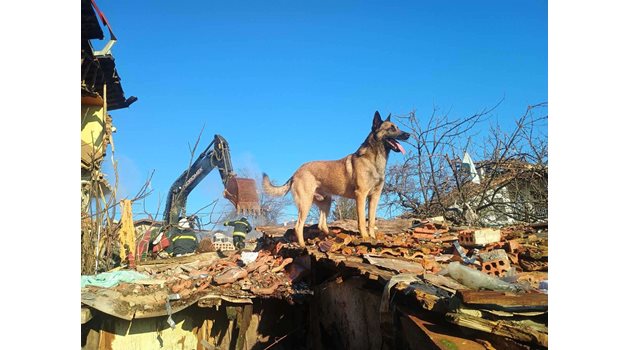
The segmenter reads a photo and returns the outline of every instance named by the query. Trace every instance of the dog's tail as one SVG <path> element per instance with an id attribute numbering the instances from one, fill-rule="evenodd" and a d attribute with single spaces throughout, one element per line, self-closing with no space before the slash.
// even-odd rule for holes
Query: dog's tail
<path id="1" fill-rule="evenodd" d="M 284 185 L 280 186 L 274 186 L 271 182 L 267 174 L 263 172 L 263 178 L 262 183 L 264 192 L 269 195 L 274 196 L 283 196 L 290 190 L 293 180 L 292 176 Z"/>

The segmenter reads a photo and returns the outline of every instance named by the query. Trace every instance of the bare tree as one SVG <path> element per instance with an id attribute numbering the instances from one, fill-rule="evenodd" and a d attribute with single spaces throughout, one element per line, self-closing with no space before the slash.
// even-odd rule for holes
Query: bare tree
<path id="1" fill-rule="evenodd" d="M 355 200 L 342 197 L 337 197 L 334 202 L 334 207 L 332 213 L 333 220 L 339 220 L 350 219 L 355 220 L 357 219 L 356 202 Z"/>
<path id="2" fill-rule="evenodd" d="M 391 211 L 403 211 L 405 215 L 422 217 L 455 214 L 454 218 L 471 224 L 480 219 L 486 223 L 506 217 L 518 221 L 535 221 L 546 215 L 546 206 L 547 136 L 542 127 L 548 118 L 535 111 L 544 110 L 548 104 L 543 103 L 528 107 L 525 114 L 516 120 L 514 129 L 504 133 L 498 126 L 493 126 L 480 144 L 475 143 L 487 122 L 482 118 L 489 115 L 498 105 L 467 117 L 458 119 L 450 119 L 447 114 L 438 116 L 438 109 L 434 108 L 431 116 L 421 123 L 414 112 L 398 118 L 410 131 L 412 148 L 401 164 L 394 164 L 389 167 L 385 183 L 383 205 Z M 477 164 L 480 175 L 475 182 L 469 164 L 465 163 L 460 156 L 466 152 L 481 160 Z"/>

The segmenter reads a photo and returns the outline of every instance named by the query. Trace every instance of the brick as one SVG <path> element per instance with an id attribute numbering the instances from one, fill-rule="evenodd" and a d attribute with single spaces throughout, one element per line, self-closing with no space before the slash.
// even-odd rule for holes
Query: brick
<path id="1" fill-rule="evenodd" d="M 483 262 L 498 260 L 508 260 L 508 257 L 506 252 L 502 249 L 497 249 L 492 251 L 484 253 L 479 253 L 479 258 L 483 264 Z"/>
<path id="2" fill-rule="evenodd" d="M 500 230 L 496 229 L 486 228 L 484 229 L 470 230 L 466 230 L 460 231 L 458 235 L 459 239 L 461 245 L 466 246 L 483 246 L 501 241 L 501 235 Z"/>
<path id="3" fill-rule="evenodd" d="M 434 234 L 432 233 L 420 233 L 414 232 L 412 236 L 415 239 L 427 240 L 431 240 L 435 238 Z"/>
<path id="4" fill-rule="evenodd" d="M 484 253 L 479 254 L 479 258 L 481 262 L 481 268 L 484 273 L 495 276 L 499 277 L 503 277 L 507 271 L 511 268 L 510 260 L 505 250 L 501 249 L 497 249 L 492 251 Z"/>
<path id="5" fill-rule="evenodd" d="M 487 273 L 485 274 L 492 275 L 498 277 L 503 277 L 508 270 L 509 270 L 511 266 L 509 260 L 505 259 L 499 259 L 495 260 L 489 261 L 482 263 L 482 272 Z"/>
<path id="6" fill-rule="evenodd" d="M 516 253 L 518 254 L 521 250 L 522 249 L 521 246 L 516 239 L 512 239 L 514 240 L 510 240 L 507 242 L 507 246 L 508 252 L 512 253 Z"/>
<path id="7" fill-rule="evenodd" d="M 417 227 L 415 228 L 414 229 L 414 233 L 420 233 L 429 234 L 433 235 L 434 234 L 436 230 L 435 228 L 431 229 L 426 227 Z"/>

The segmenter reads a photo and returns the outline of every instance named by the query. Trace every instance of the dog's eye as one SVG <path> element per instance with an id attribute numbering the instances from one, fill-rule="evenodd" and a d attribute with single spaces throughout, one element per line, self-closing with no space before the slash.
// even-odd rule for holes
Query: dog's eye
<path id="1" fill-rule="evenodd" d="M 391 131 L 395 131 L 396 129 L 396 128 L 393 124 L 390 128 Z"/>

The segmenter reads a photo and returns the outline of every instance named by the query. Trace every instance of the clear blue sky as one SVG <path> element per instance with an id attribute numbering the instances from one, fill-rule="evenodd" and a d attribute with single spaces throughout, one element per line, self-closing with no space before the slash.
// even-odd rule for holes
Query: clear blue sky
<path id="1" fill-rule="evenodd" d="M 134 195 L 154 168 L 153 195 L 146 200 L 146 209 L 155 213 L 159 196 L 165 197 L 170 186 L 190 162 L 188 145 L 193 144 L 205 124 L 199 148 L 204 149 L 216 133 L 224 136 L 229 143 L 235 170 L 246 169 L 258 178 L 263 170 L 279 183 L 284 183 L 303 162 L 314 160 L 337 159 L 355 151 L 369 132 L 374 110 L 399 116 L 415 109 L 418 115 L 430 115 L 434 104 L 449 110 L 452 117 L 466 116 L 505 99 L 492 116 L 495 121 L 508 125 L 531 104 L 547 101 L 547 1 L 411 1 L 407 2 L 335 1 L 213 2 L 205 1 L 96 1 L 109 20 L 119 40 L 113 52 L 126 96 L 135 95 L 140 99 L 129 108 L 111 112 L 117 131 L 114 137 L 123 197 Z M 214 171 L 189 195 L 188 212 L 193 212 L 220 196 L 222 188 L 218 172 Z M 390 163 L 402 160 L 401 154 L 391 154 Z M 135 218 L 141 217 L 142 206 L 135 206 Z M 287 209 L 288 219 L 296 212 L 293 206 Z M 105 44 L 95 42 L 96 49 Z"/>

